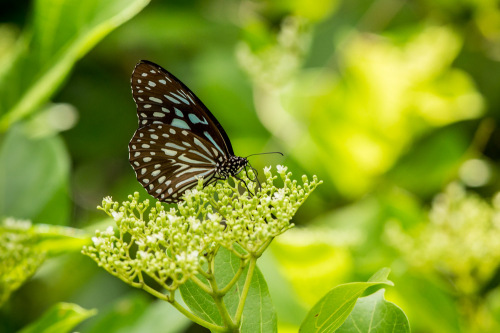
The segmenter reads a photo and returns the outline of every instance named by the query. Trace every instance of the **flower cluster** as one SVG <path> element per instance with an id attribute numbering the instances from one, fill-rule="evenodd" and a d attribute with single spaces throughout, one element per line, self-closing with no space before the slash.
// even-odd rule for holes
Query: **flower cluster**
<path id="1" fill-rule="evenodd" d="M 458 292 L 464 295 L 480 292 L 493 276 L 500 266 L 500 193 L 495 196 L 492 203 L 488 202 L 476 195 L 465 191 L 460 185 L 453 183 L 447 187 L 446 191 L 436 196 L 429 214 L 429 222 L 410 232 L 403 231 L 398 224 L 390 224 L 386 231 L 390 242 L 401 251 L 411 266 L 424 270 L 431 270 L 439 272 L 448 280 L 452 281 Z"/>
<path id="2" fill-rule="evenodd" d="M 294 225 L 289 222 L 299 207 L 320 182 L 315 176 L 311 182 L 304 176 L 301 184 L 291 179 L 291 175 L 285 167 L 277 166 L 277 175 L 272 174 L 270 168 L 265 168 L 266 181 L 260 187 L 252 180 L 255 176 L 252 172 L 239 174 L 247 186 L 241 186 L 241 182 L 233 179 L 204 187 L 201 178 L 196 189 L 186 192 L 182 201 L 174 208 L 167 209 L 158 201 L 151 208 L 149 200 L 139 201 L 139 193 L 129 196 L 129 200 L 120 204 L 109 197 L 104 199 L 100 208 L 116 221 L 117 231 L 110 227 L 105 231 L 97 231 L 93 241 L 93 246 L 84 247 L 83 253 L 89 256 L 109 272 L 135 287 L 144 288 L 146 275 L 167 290 L 174 291 L 188 279 L 193 277 L 198 273 L 204 273 L 205 264 L 213 258 L 221 245 L 242 258 L 250 256 L 259 257 L 274 238 Z M 280 188 L 274 184 L 280 181 Z"/>

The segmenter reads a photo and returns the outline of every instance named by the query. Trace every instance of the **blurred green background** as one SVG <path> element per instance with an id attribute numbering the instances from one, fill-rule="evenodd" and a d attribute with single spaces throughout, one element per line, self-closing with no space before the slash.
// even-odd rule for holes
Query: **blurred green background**
<path id="1" fill-rule="evenodd" d="M 500 226 L 499 165 L 500 131 L 497 125 L 500 114 L 500 4 L 495 0 L 255 1 L 103 1 L 37 0 L 0 3 L 0 215 L 33 222 L 84 229 L 91 235 L 96 228 L 112 224 L 95 208 L 108 194 L 120 201 L 136 190 L 147 197 L 129 164 L 127 145 L 138 124 L 130 89 L 130 73 L 140 59 L 152 60 L 178 76 L 209 107 L 228 133 L 237 156 L 277 150 L 285 154 L 251 157 L 251 164 L 259 170 L 268 165 L 286 164 L 296 177 L 315 174 L 324 182 L 295 215 L 296 228 L 279 237 L 259 264 L 266 278 L 278 313 L 280 332 L 295 332 L 310 306 L 339 282 L 364 281 L 381 267 L 390 267 L 395 285 L 386 296 L 407 313 L 413 332 L 500 332 Z M 57 302 L 71 302 L 100 312 L 77 328 L 81 332 L 200 332 L 169 307 L 109 275 L 72 247 L 49 256 L 33 276 L 0 309 L 0 331 L 13 332 L 30 323 Z"/>

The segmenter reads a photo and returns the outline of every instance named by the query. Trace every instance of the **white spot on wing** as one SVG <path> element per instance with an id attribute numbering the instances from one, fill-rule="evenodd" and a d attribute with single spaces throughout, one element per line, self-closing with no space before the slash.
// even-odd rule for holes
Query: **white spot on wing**
<path id="1" fill-rule="evenodd" d="M 172 121 L 171 125 L 175 127 L 187 129 L 191 129 L 187 123 L 183 120 L 176 118 Z"/>
<path id="2" fill-rule="evenodd" d="M 192 98 L 190 93 L 188 93 L 187 96 L 192 103 L 195 104 Z"/>
<path id="3" fill-rule="evenodd" d="M 171 142 L 169 142 L 165 143 L 165 146 L 168 147 L 173 148 L 179 150 L 185 150 L 187 149 L 183 147 Z"/>
<path id="4" fill-rule="evenodd" d="M 204 130 L 204 134 L 212 143 L 222 154 L 224 154 L 222 150 L 212 137 L 209 132 L 205 131 Z"/>
<path id="5" fill-rule="evenodd" d="M 178 153 L 176 151 L 164 148 L 160 149 L 168 156 L 174 156 Z"/>
<path id="6" fill-rule="evenodd" d="M 185 162 L 193 164 L 208 164 L 204 161 L 195 160 L 190 158 L 189 158 L 183 154 L 179 156 L 178 159 Z"/>
<path id="7" fill-rule="evenodd" d="M 181 111 L 176 108 L 174 108 L 175 112 L 177 116 L 183 118 L 184 116 L 184 115 Z"/>
<path id="8" fill-rule="evenodd" d="M 209 170 L 202 173 L 198 173 L 195 175 L 187 179 L 176 184 L 175 187 L 177 188 L 186 183 L 195 181 L 200 178 L 212 172 L 213 172 L 213 170 Z M 207 169 L 199 168 L 192 168 L 185 171 L 183 172 L 196 172 L 205 170 Z M 179 191 L 179 193 L 180 193 L 184 191 L 184 188 Z"/>
<path id="9" fill-rule="evenodd" d="M 149 97 L 149 100 L 154 101 L 152 102 L 162 103 L 164 102 L 160 99 L 155 97 Z"/>
<path id="10" fill-rule="evenodd" d="M 167 95 L 164 95 L 167 99 L 176 104 L 180 104 L 182 102 L 180 102 L 174 98 Z"/>
<path id="11" fill-rule="evenodd" d="M 213 159 L 195 150 L 189 150 L 189 152 L 199 156 L 207 160 L 208 162 L 208 163 L 216 165 L 215 164 L 215 163 Z"/>
<path id="12" fill-rule="evenodd" d="M 189 105 L 189 101 L 184 98 L 183 97 L 176 94 L 172 92 L 170 92 L 173 96 L 177 98 L 185 104 Z"/>
<path id="13" fill-rule="evenodd" d="M 203 120 L 199 119 L 198 116 L 192 113 L 191 112 L 188 116 L 189 120 L 194 124 L 200 123 L 206 125 L 208 124 L 208 121 L 203 117 L 202 116 Z"/>
<path id="14" fill-rule="evenodd" d="M 209 155 L 211 155 L 209 150 L 207 148 L 199 139 L 195 137 L 194 139 L 194 143 L 200 147 Z"/>

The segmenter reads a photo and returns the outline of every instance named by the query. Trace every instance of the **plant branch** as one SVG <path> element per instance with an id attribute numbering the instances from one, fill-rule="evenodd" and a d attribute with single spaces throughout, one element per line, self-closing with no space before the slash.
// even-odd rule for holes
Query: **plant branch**
<path id="1" fill-rule="evenodd" d="M 213 293 L 212 289 L 194 275 L 190 277 L 191 280 L 206 293 L 208 294 L 212 294 Z"/>
<path id="2" fill-rule="evenodd" d="M 223 296 L 220 292 L 218 288 L 217 284 L 215 280 L 215 277 L 211 277 L 209 280 L 212 290 L 209 294 L 211 295 L 226 326 L 226 327 L 230 328 L 234 328 L 236 326 L 228 311 L 226 306 L 223 300 Z"/>
<path id="3" fill-rule="evenodd" d="M 239 324 L 241 320 L 245 303 L 250 287 L 254 271 L 256 266 L 256 262 L 257 258 L 253 256 L 250 257 L 250 262 L 244 286 L 242 292 L 240 302 L 239 302 L 235 317 L 235 321 Z"/>
<path id="4" fill-rule="evenodd" d="M 235 274 L 234 276 L 228 284 L 223 288 L 219 290 L 220 294 L 225 295 L 234 285 L 238 280 L 247 265 L 248 261 L 242 259 L 240 262 L 240 266 L 238 270 Z"/>

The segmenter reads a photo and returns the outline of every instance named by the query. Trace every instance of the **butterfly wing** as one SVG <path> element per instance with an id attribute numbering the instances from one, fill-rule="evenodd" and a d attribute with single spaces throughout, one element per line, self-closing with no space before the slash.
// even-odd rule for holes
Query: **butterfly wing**
<path id="1" fill-rule="evenodd" d="M 217 163 L 221 158 L 221 153 L 212 144 L 203 137 L 183 129 L 170 125 L 153 123 L 142 127 L 137 130 L 129 144 L 129 159 L 136 173 L 136 177 L 149 194 L 162 201 L 169 202 L 178 202 L 185 191 L 196 186 L 200 177 L 204 178 L 205 183 L 214 177 Z"/>
<path id="2" fill-rule="evenodd" d="M 152 124 L 165 124 L 189 131 L 207 140 L 215 146 L 222 155 L 229 156 L 234 155 L 230 140 L 222 127 L 217 120 L 201 101 L 180 80 L 157 64 L 142 59 L 136 66 L 132 75 L 131 82 L 133 97 L 136 102 L 140 128 Z"/>

